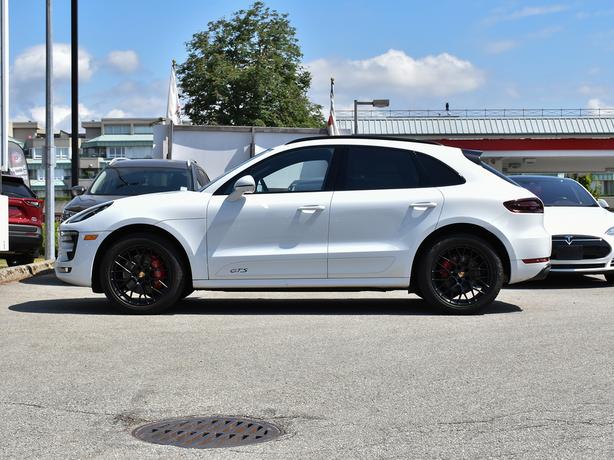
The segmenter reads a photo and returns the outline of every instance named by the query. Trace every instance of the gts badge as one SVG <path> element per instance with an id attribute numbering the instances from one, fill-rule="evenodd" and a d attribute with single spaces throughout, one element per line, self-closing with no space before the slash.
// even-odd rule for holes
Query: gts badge
<path id="1" fill-rule="evenodd" d="M 231 270 L 230 268 L 230 273 L 233 274 L 240 274 L 247 273 L 248 269 L 246 268 L 232 268 Z"/>

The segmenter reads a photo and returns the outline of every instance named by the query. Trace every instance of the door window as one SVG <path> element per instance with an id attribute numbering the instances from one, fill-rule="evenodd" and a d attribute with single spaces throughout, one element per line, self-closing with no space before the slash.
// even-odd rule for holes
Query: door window
<path id="1" fill-rule="evenodd" d="M 234 177 L 220 188 L 219 194 L 231 194 L 235 181 L 246 175 L 250 175 L 254 178 L 256 185 L 255 194 L 270 193 L 311 192 L 324 190 L 333 155 L 333 147 L 310 147 L 281 153 L 258 163 Z"/>
<path id="2" fill-rule="evenodd" d="M 345 167 L 341 176 L 338 190 L 368 190 L 413 188 L 421 186 L 418 172 L 412 156 L 412 152 L 406 150 L 369 146 L 348 146 Z"/>

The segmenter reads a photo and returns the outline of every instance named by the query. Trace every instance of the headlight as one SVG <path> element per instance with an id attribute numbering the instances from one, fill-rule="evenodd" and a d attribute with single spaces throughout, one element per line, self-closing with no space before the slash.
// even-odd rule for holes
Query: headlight
<path id="1" fill-rule="evenodd" d="M 67 221 L 67 223 L 77 223 L 83 221 L 92 217 L 98 213 L 104 210 L 113 204 L 113 200 L 87 209 L 76 214 Z"/>
<path id="2" fill-rule="evenodd" d="M 612 227 L 610 228 L 606 231 L 607 236 L 608 235 L 614 235 L 614 227 Z"/>

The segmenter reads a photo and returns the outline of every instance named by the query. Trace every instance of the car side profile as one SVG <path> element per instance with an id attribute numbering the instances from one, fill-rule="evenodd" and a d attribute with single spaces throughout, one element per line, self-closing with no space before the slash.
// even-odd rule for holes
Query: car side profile
<path id="1" fill-rule="evenodd" d="M 543 205 L 537 197 L 482 164 L 476 154 L 436 144 L 395 139 L 348 136 L 297 140 L 260 154 L 218 178 L 199 191 L 170 192 L 126 198 L 92 207 L 69 218 L 60 228 L 60 248 L 55 270 L 59 279 L 105 293 L 112 305 L 127 313 L 156 313 L 168 308 L 195 289 L 218 290 L 410 290 L 444 312 L 473 313 L 493 302 L 502 286 L 547 275 L 552 242 L 543 225 Z"/>

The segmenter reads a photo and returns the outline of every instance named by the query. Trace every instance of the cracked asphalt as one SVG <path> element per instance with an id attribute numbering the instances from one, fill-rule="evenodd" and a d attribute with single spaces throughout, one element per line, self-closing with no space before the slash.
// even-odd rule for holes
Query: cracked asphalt
<path id="1" fill-rule="evenodd" d="M 419 298 L 405 293 L 195 293 L 166 315 L 138 317 L 120 316 L 109 310 L 104 297 L 84 288 L 63 285 L 49 274 L 22 282 L 0 285 L 0 458 L 140 458 L 339 459 L 410 458 L 614 458 L 614 287 L 608 287 L 601 277 L 560 278 L 503 290 L 497 303 L 480 316 L 458 317 L 433 314 Z M 189 415 L 242 415 L 272 421 L 285 431 L 276 441 L 233 449 L 193 450 L 148 444 L 131 437 L 131 430 L 145 422 Z"/>

